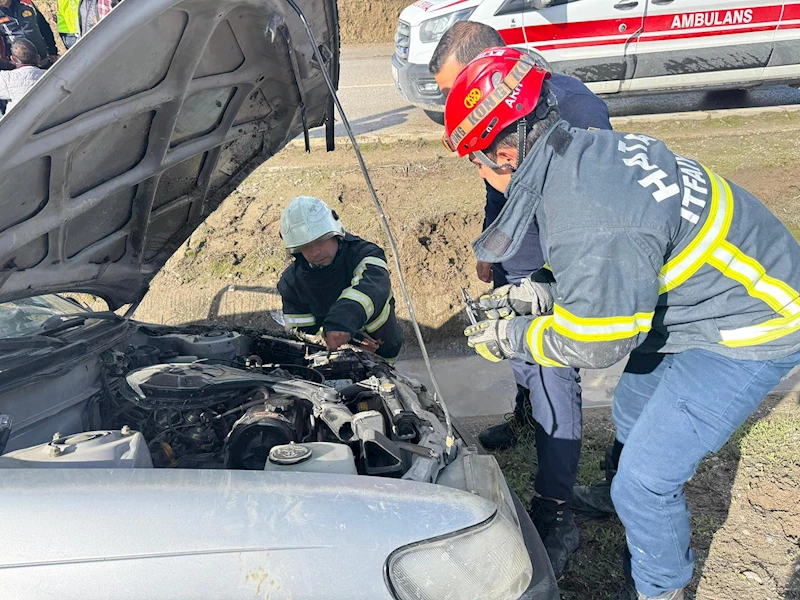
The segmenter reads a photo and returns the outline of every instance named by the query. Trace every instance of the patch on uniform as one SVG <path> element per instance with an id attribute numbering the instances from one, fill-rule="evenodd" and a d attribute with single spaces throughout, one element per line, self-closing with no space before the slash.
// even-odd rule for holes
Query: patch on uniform
<path id="1" fill-rule="evenodd" d="M 547 144 L 552 147 L 555 152 L 561 156 L 565 154 L 573 138 L 570 133 L 560 127 L 556 127 L 547 140 Z"/>
<path id="2" fill-rule="evenodd" d="M 33 16 L 33 12 L 29 10 L 26 10 L 22 12 L 21 15 L 23 18 L 28 18 L 32 16 Z"/>
<path id="3" fill-rule="evenodd" d="M 502 256 L 510 246 L 512 239 L 500 230 L 495 229 L 488 235 L 481 245 L 496 256 Z"/>
<path id="4" fill-rule="evenodd" d="M 4 24 L 10 22 L 10 17 L 4 17 L 0 18 L 0 24 Z"/>

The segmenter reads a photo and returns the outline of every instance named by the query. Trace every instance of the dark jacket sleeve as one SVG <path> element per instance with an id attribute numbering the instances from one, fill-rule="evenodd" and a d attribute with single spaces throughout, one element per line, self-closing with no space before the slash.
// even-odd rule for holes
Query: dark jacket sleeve
<path id="1" fill-rule="evenodd" d="M 39 9 L 34 4 L 37 14 L 37 22 L 42 36 L 47 46 L 49 55 L 56 56 L 59 54 L 55 39 L 50 25 Z"/>
<path id="2" fill-rule="evenodd" d="M 311 311 L 309 306 L 300 299 L 292 283 L 294 275 L 294 267 L 292 264 L 283 274 L 278 284 L 278 290 L 282 299 L 282 310 L 286 329 L 295 329 L 312 335 L 318 333 L 320 327 Z"/>
<path id="3" fill-rule="evenodd" d="M 366 241 L 356 257 L 357 263 L 352 275 L 349 287 L 345 288 L 329 311 L 323 324 L 323 331 L 345 331 L 352 335 L 364 328 L 368 331 L 374 331 L 387 321 L 391 310 L 390 301 L 392 293 L 389 273 L 384 251 L 376 245 Z"/>

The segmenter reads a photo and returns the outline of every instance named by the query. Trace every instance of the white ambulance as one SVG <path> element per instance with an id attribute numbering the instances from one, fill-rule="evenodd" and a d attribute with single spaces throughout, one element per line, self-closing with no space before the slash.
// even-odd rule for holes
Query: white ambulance
<path id="1" fill-rule="evenodd" d="M 747 88 L 766 83 L 797 83 L 800 79 L 800 3 L 775 0 L 420 0 L 402 11 L 395 39 L 395 52 L 392 59 L 393 76 L 400 92 L 411 103 L 434 113 L 443 111 L 444 99 L 428 69 L 428 63 L 442 34 L 456 21 L 469 20 L 485 23 L 497 29 L 509 45 L 526 46 L 539 52 L 556 71 L 577 77 L 597 94 L 627 94 L 682 89 Z"/>

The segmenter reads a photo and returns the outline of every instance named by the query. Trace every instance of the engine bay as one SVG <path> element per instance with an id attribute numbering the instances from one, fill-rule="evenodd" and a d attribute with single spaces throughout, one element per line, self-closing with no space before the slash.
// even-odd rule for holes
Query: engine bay
<path id="1" fill-rule="evenodd" d="M 432 482 L 445 464 L 445 429 L 440 411 L 424 386 L 403 376 L 378 356 L 352 346 L 329 352 L 321 346 L 286 335 L 214 330 L 188 333 L 141 327 L 125 347 L 106 350 L 99 355 L 102 392 L 87 402 L 88 419 L 93 427 L 66 435 L 55 432 L 51 442 L 0 455 L 0 468 L 71 467 L 139 468 L 184 468 L 327 472 L 404 478 Z"/>

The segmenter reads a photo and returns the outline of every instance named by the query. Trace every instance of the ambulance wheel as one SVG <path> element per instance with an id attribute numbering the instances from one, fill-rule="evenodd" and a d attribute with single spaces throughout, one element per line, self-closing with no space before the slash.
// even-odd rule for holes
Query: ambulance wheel
<path id="1" fill-rule="evenodd" d="M 444 125 L 444 113 L 435 111 L 424 110 L 425 113 L 431 120 L 440 125 Z"/>

